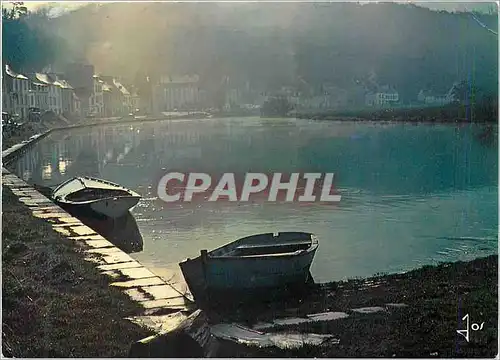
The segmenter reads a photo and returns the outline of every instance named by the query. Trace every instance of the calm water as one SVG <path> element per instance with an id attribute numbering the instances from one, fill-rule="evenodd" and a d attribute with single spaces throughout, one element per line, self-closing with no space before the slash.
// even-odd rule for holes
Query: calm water
<path id="1" fill-rule="evenodd" d="M 498 145 L 479 140 L 480 126 L 446 126 L 323 122 L 302 120 L 236 119 L 167 121 L 133 125 L 108 126 L 57 132 L 44 139 L 13 165 L 19 175 L 29 182 L 44 185 L 54 185 L 72 176 L 91 175 L 114 181 L 139 192 L 144 197 L 133 212 L 144 241 L 144 251 L 131 255 L 153 269 L 177 269 L 177 263 L 187 257 L 197 256 L 202 248 L 211 249 L 243 236 L 263 232 L 286 231 L 311 231 L 319 236 L 320 246 L 311 269 L 316 282 L 359 276 L 367 276 L 379 272 L 397 272 L 436 262 L 472 258 L 497 252 L 498 221 Z M 284 204 L 210 204 L 175 206 L 161 203 L 156 196 L 156 182 L 165 169 L 205 172 L 332 172 L 336 174 L 335 183 L 343 196 L 337 206 Z"/>

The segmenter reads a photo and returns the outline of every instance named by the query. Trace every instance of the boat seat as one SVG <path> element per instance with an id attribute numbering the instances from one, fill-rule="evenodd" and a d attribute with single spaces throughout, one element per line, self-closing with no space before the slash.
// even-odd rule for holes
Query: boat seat
<path id="1" fill-rule="evenodd" d="M 260 244 L 244 244 L 237 247 L 236 249 L 248 249 L 261 248 L 278 247 L 293 246 L 306 245 L 310 245 L 312 241 L 308 240 L 306 241 L 300 241 L 292 242 L 280 243 Z"/>

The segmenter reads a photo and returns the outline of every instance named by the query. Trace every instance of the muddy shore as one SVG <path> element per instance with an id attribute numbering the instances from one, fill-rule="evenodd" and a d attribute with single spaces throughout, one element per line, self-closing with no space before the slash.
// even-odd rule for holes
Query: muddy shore
<path id="1" fill-rule="evenodd" d="M 493 357 L 497 354 L 498 285 L 498 255 L 465 262 L 446 263 L 436 266 L 428 266 L 402 274 L 382 275 L 369 278 L 314 285 L 301 295 L 282 299 L 278 301 L 236 309 L 225 307 L 225 311 L 213 309 L 215 317 L 240 323 L 250 327 L 267 322 L 266 332 L 279 331 L 322 334 L 332 334 L 339 340 L 338 344 L 321 347 L 307 347 L 285 353 L 261 349 L 243 356 L 352 357 Z M 292 320 L 302 319 L 309 314 L 326 312 L 349 315 L 332 320 L 286 325 L 273 323 L 272 319 Z M 483 331 L 471 332 L 469 343 L 455 331 L 464 328 L 465 322 L 460 319 L 468 313 L 472 323 L 484 323 Z M 226 356 L 241 356 L 230 352 Z"/>

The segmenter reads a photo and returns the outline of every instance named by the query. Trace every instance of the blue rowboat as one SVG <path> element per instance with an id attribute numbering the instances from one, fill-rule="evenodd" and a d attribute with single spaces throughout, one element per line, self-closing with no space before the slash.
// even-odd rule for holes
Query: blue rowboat
<path id="1" fill-rule="evenodd" d="M 309 280 L 310 274 L 309 270 L 318 246 L 318 240 L 314 234 L 301 232 L 283 232 L 281 233 L 269 233 L 250 236 L 242 238 L 209 252 L 202 250 L 199 257 L 182 261 L 179 265 L 191 292 L 195 298 L 203 297 L 207 292 L 241 291 L 271 288 L 277 288 L 291 284 L 305 283 Z"/>

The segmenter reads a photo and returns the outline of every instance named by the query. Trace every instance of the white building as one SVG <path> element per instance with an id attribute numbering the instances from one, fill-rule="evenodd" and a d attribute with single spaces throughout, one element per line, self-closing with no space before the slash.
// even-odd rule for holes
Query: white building
<path id="1" fill-rule="evenodd" d="M 136 88 L 131 88 L 130 101 L 131 107 L 134 112 L 138 109 L 140 109 L 140 97 Z"/>
<path id="2" fill-rule="evenodd" d="M 158 85 L 154 88 L 155 108 L 156 112 L 181 110 L 182 109 L 193 109 L 197 107 L 200 101 L 199 79 L 198 75 L 187 75 L 183 76 L 163 76 L 161 77 Z"/>
<path id="3" fill-rule="evenodd" d="M 34 108 L 42 112 L 49 110 L 49 103 L 48 96 L 49 90 L 48 85 L 33 80 L 30 84 L 30 107 Z"/>
<path id="4" fill-rule="evenodd" d="M 61 89 L 62 97 L 62 105 L 61 103 L 62 110 L 61 114 L 73 114 L 75 113 L 74 102 L 74 90 L 73 88 L 67 81 L 56 76 L 56 80 L 59 85 Z"/>
<path id="5" fill-rule="evenodd" d="M 429 91 L 421 90 L 418 95 L 417 97 L 418 101 L 423 103 L 427 105 L 444 105 L 449 103 L 452 102 L 452 98 L 447 94 L 435 94 Z"/>
<path id="6" fill-rule="evenodd" d="M 111 117 L 124 115 L 124 99 L 121 92 L 114 84 L 114 79 L 106 79 L 106 81 L 103 85 L 103 92 L 104 112 L 103 116 L 107 117 Z"/>
<path id="7" fill-rule="evenodd" d="M 116 79 L 113 79 L 113 83 L 116 88 L 118 89 L 121 94 L 122 103 L 122 107 L 124 112 L 128 113 L 130 112 L 132 108 L 131 99 L 131 95 L 129 91 Z"/>
<path id="8" fill-rule="evenodd" d="M 456 90 L 460 85 L 460 83 L 455 81 L 445 96 L 449 103 L 460 100 L 456 98 L 456 93 L 455 95 Z"/>
<path id="9" fill-rule="evenodd" d="M 9 65 L 5 65 L 2 88 L 3 91 L 2 98 L 3 111 L 13 115 L 18 115 L 23 118 L 27 118 L 29 111 L 29 80 L 27 76 L 14 72 Z"/>
<path id="10" fill-rule="evenodd" d="M 36 121 L 45 111 L 51 111 L 59 115 L 67 114 L 72 114 L 75 112 L 74 89 L 66 80 L 56 74 L 50 74 L 35 72 L 27 75 L 16 74 L 7 64 L 4 69 L 4 74 L 2 84 L 2 95 L 3 111 L 7 112 L 13 115 L 16 114 L 25 119 Z"/>
<path id="11" fill-rule="evenodd" d="M 365 100 L 366 105 L 371 106 L 378 106 L 391 105 L 395 104 L 399 102 L 399 93 L 393 88 L 389 86 L 380 86 L 376 92 L 367 94 Z"/>
<path id="12" fill-rule="evenodd" d="M 445 105 L 451 103 L 457 99 L 455 99 L 456 95 L 456 89 L 459 85 L 459 83 L 455 82 L 446 93 L 442 94 L 437 94 L 432 91 L 426 90 L 422 90 L 418 93 L 417 98 L 419 102 L 424 103 L 428 105 Z"/>
<path id="13" fill-rule="evenodd" d="M 72 93 L 73 111 L 73 113 L 77 116 L 82 116 L 81 101 L 79 97 L 73 92 Z"/>
<path id="14" fill-rule="evenodd" d="M 97 75 L 93 75 L 93 91 L 89 99 L 89 114 L 84 115 L 103 116 L 104 112 L 104 104 L 103 89 L 104 81 Z"/>
<path id="15" fill-rule="evenodd" d="M 30 109 L 34 112 L 38 112 L 42 113 L 50 110 L 49 101 L 49 85 L 45 82 L 39 80 L 35 73 L 29 75 L 30 82 L 29 85 L 29 99 Z"/>
<path id="16" fill-rule="evenodd" d="M 47 86 L 48 94 L 47 92 L 48 100 L 48 110 L 60 115 L 62 112 L 62 90 L 61 86 L 52 79 L 49 75 L 42 73 L 34 73 L 34 80 L 39 83 L 43 84 Z"/>

